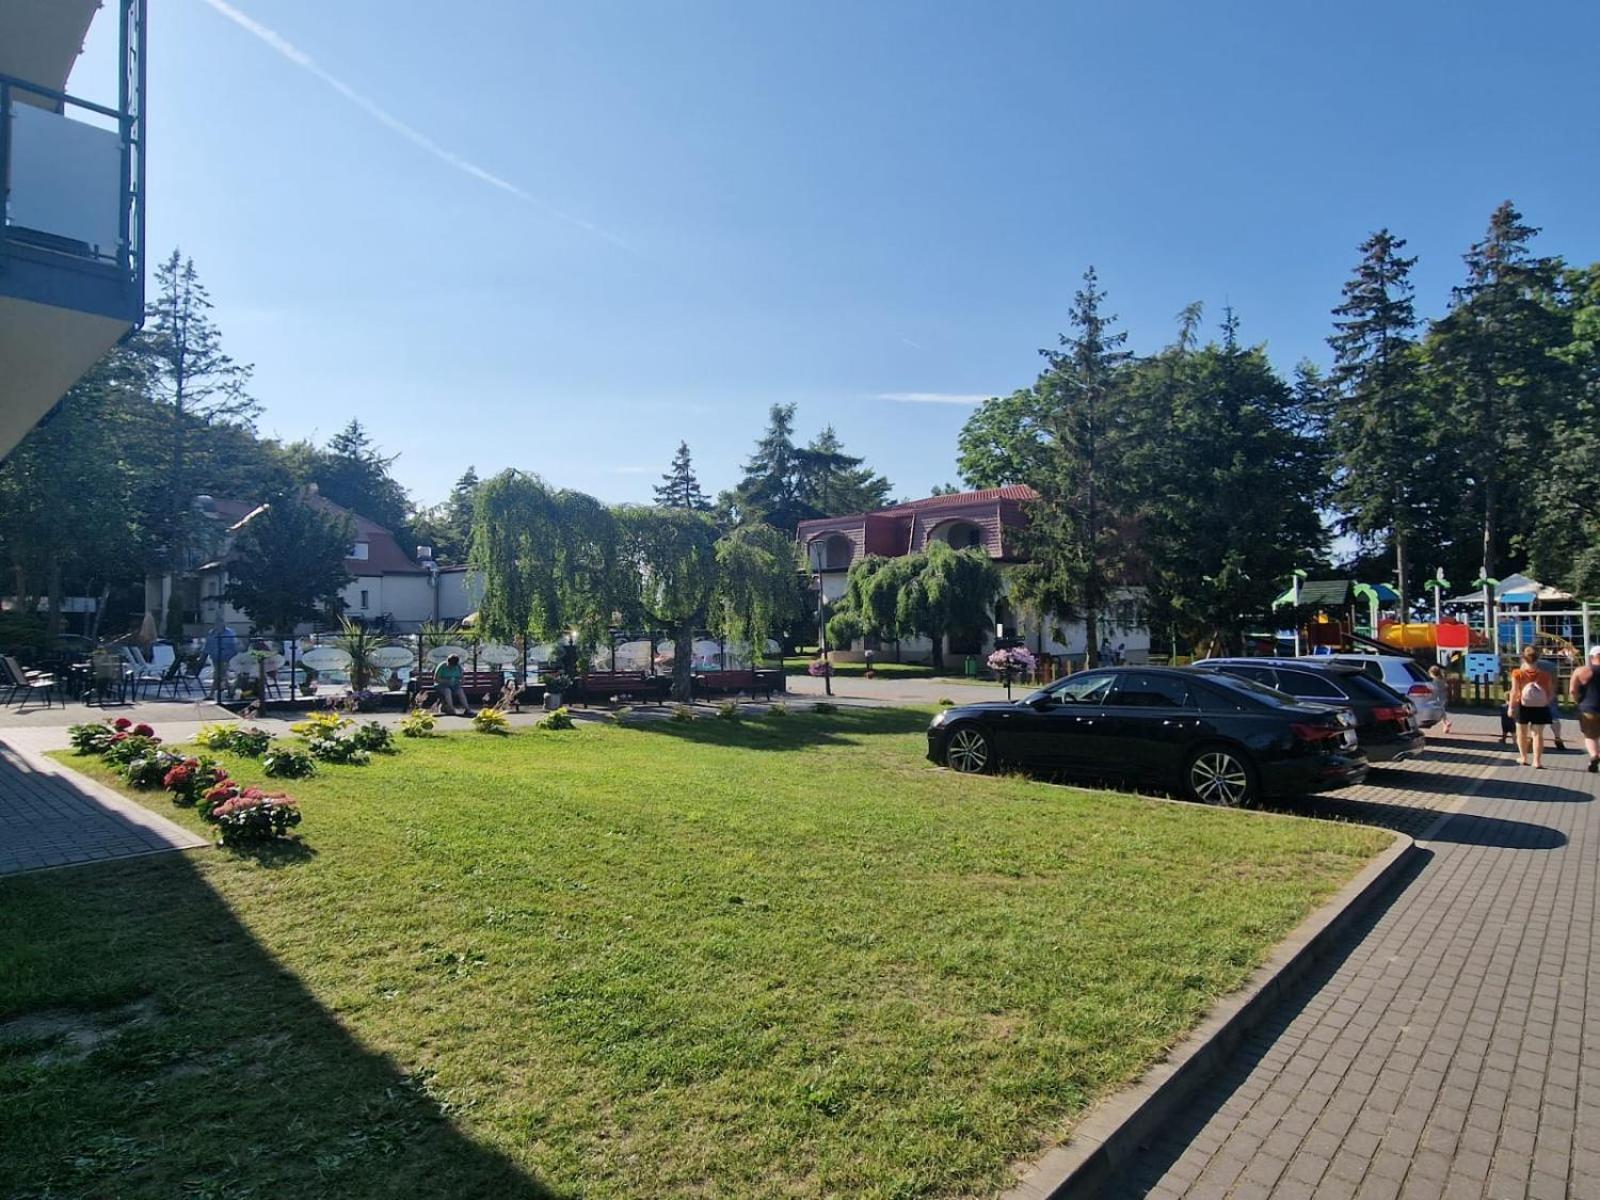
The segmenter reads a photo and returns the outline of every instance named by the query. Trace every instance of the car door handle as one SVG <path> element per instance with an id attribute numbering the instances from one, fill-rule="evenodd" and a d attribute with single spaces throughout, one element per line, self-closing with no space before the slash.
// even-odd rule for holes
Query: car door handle
<path id="1" fill-rule="evenodd" d="M 1076 724 L 1091 725 L 1095 723 L 1095 719 L 1086 717 L 1078 717 L 1074 719 Z"/>

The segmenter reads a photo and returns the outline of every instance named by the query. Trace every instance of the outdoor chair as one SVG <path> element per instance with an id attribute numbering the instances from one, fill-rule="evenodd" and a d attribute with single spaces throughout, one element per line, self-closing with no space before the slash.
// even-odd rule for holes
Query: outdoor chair
<path id="1" fill-rule="evenodd" d="M 19 710 L 26 707 L 31 696 L 42 691 L 45 697 L 46 707 L 52 707 L 55 684 L 54 676 L 24 670 L 13 656 L 4 656 L 0 661 L 3 665 L 5 678 L 4 683 L 9 689 L 5 704 L 9 705 L 11 699 L 20 696 Z"/>
<path id="2" fill-rule="evenodd" d="M 164 690 L 169 691 L 173 699 L 177 700 L 180 687 L 186 696 L 196 684 L 193 678 L 186 672 L 185 665 L 181 660 L 174 659 L 165 669 L 156 683 L 155 696 L 159 701 Z"/>

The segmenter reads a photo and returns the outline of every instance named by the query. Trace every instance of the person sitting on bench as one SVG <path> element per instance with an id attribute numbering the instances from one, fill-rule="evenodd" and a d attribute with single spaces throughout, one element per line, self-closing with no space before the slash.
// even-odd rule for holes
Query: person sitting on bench
<path id="1" fill-rule="evenodd" d="M 462 686 L 463 671 L 459 655 L 451 654 L 444 663 L 435 669 L 435 686 L 444 712 L 453 715 L 472 717 L 470 705 Z"/>

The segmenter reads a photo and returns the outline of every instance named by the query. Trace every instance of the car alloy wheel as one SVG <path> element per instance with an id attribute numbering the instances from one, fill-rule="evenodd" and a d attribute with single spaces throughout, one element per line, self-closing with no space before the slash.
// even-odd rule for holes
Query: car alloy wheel
<path id="1" fill-rule="evenodd" d="M 1188 781 L 1191 794 L 1200 802 L 1229 807 L 1237 807 L 1245 803 L 1251 793 L 1251 780 L 1248 767 L 1237 757 L 1227 750 L 1211 749 L 1197 754 L 1190 764 Z"/>
<path id="2" fill-rule="evenodd" d="M 950 736 L 945 755 L 947 765 L 953 770 L 963 773 L 983 773 L 989 768 L 992 756 L 987 738 L 979 729 L 969 726 L 956 729 Z"/>

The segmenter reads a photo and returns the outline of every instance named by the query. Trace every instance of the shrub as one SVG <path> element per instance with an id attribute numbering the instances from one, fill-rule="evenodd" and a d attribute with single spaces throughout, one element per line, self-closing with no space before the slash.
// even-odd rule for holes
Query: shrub
<path id="1" fill-rule="evenodd" d="M 424 709 L 418 708 L 410 711 L 400 722 L 400 731 L 403 736 L 417 738 L 431 736 L 436 724 L 435 716 Z"/>
<path id="2" fill-rule="evenodd" d="M 633 711 L 631 707 L 627 705 L 623 705 L 609 711 L 606 715 L 609 720 L 615 724 L 620 725 L 626 723 L 626 719 Z"/>
<path id="3" fill-rule="evenodd" d="M 301 822 L 301 815 L 295 801 L 283 794 L 269 794 L 251 786 L 215 805 L 209 816 L 219 825 L 222 843 L 232 845 L 266 842 L 286 835 L 288 830 Z"/>
<path id="4" fill-rule="evenodd" d="M 267 751 L 262 760 L 264 773 L 269 776 L 285 778 L 302 778 L 314 774 L 316 769 L 315 761 L 310 754 L 303 750 L 287 746 L 275 745 Z"/>
<path id="5" fill-rule="evenodd" d="M 162 784 L 173 796 L 174 803 L 185 806 L 196 805 L 203 796 L 218 786 L 229 781 L 227 773 L 213 760 L 195 757 L 189 757 L 180 760 L 168 769 L 162 780 Z"/>
<path id="6" fill-rule="evenodd" d="M 718 719 L 734 723 L 742 721 L 742 710 L 736 701 L 729 700 L 721 703 L 717 706 L 716 714 Z"/>
<path id="7" fill-rule="evenodd" d="M 354 723 L 330 710 L 317 710 L 308 714 L 305 720 L 292 724 L 290 730 L 308 741 L 319 739 L 337 737 Z"/>
<path id="8" fill-rule="evenodd" d="M 116 767 L 125 767 L 135 760 L 155 753 L 160 743 L 158 738 L 126 732 L 116 732 L 112 737 L 103 755 L 106 761 Z"/>
<path id="9" fill-rule="evenodd" d="M 765 716 L 769 718 L 787 718 L 790 714 L 790 709 L 787 703 L 779 701 L 770 705 Z"/>
<path id="10" fill-rule="evenodd" d="M 122 767 L 122 775 L 131 786 L 142 789 L 162 787 L 166 776 L 171 769 L 182 761 L 180 756 L 159 750 L 153 750 L 131 760 Z"/>
<path id="11" fill-rule="evenodd" d="M 234 753 L 248 757 L 259 757 L 264 754 L 274 740 L 273 735 L 257 727 L 235 728 L 232 732 L 229 747 Z"/>
<path id="12" fill-rule="evenodd" d="M 231 750 L 234 728 L 230 725 L 219 723 L 204 725 L 195 736 L 194 741 L 199 747 L 220 751 Z"/>
<path id="13" fill-rule="evenodd" d="M 323 762 L 346 765 L 367 765 L 370 761 L 370 753 L 359 745 L 353 737 L 334 737 L 313 738 L 307 742 L 307 749 L 312 757 Z"/>
<path id="14" fill-rule="evenodd" d="M 68 730 L 69 739 L 75 752 L 81 755 L 102 755 L 108 749 L 116 732 L 111 725 L 103 723 L 86 723 L 71 725 Z"/>
<path id="15" fill-rule="evenodd" d="M 541 724 L 541 728 L 548 730 L 572 730 L 575 725 L 569 709 L 564 705 L 551 711 L 544 719 Z"/>
<path id="16" fill-rule="evenodd" d="M 474 727 L 480 732 L 505 735 L 509 732 L 509 723 L 505 713 L 501 709 L 491 706 L 484 706 L 478 710 L 472 719 Z"/>
<path id="17" fill-rule="evenodd" d="M 838 713 L 838 706 L 830 702 L 820 701 L 812 705 L 812 712 L 819 715 L 831 715 Z"/>
<path id="18" fill-rule="evenodd" d="M 947 697 L 940 697 L 937 702 L 938 705 L 944 707 L 951 707 L 956 703 L 951 699 Z"/>
<path id="19" fill-rule="evenodd" d="M 394 736 L 390 729 L 378 721 L 370 721 L 359 726 L 349 736 L 349 740 L 362 750 L 370 752 L 376 752 L 392 750 L 394 742 Z"/>
<path id="20" fill-rule="evenodd" d="M 207 821 L 215 821 L 215 809 L 222 803 L 239 795 L 242 789 L 240 785 L 230 779 L 223 779 L 202 794 L 196 803 L 196 809 Z"/>
<path id="21" fill-rule="evenodd" d="M 691 706 L 683 704 L 678 704 L 674 708 L 670 719 L 677 722 L 692 722 L 697 718 L 694 710 Z"/>

